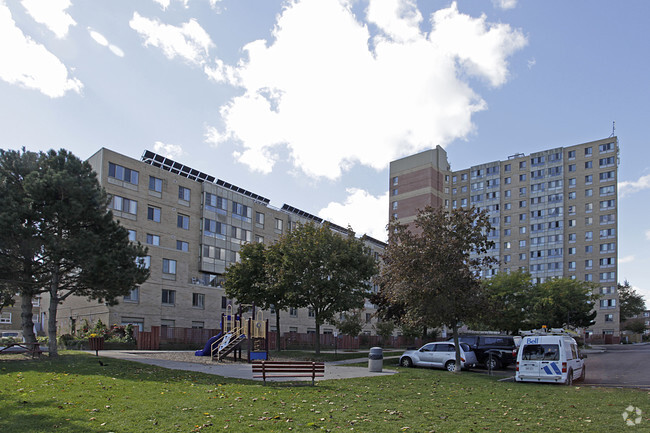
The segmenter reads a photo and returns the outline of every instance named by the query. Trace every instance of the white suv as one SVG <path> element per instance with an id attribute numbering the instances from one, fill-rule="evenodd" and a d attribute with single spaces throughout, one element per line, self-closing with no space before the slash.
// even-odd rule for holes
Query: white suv
<path id="1" fill-rule="evenodd" d="M 448 342 L 435 342 L 426 344 L 417 350 L 408 350 L 401 356 L 399 362 L 401 366 L 406 367 L 419 366 L 444 368 L 450 371 L 454 371 L 456 364 L 456 355 L 454 343 Z M 461 368 L 469 368 L 475 365 L 477 361 L 475 354 L 466 343 L 460 343 L 461 364 Z"/>

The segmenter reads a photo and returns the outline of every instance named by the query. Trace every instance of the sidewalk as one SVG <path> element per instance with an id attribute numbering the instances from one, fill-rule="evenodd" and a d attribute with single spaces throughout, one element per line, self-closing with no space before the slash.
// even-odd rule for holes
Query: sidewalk
<path id="1" fill-rule="evenodd" d="M 100 351 L 100 356 L 105 357 L 138 362 L 170 369 L 198 372 L 233 378 L 261 381 L 261 379 L 253 379 L 251 365 L 245 362 L 237 363 L 224 363 L 204 364 L 149 358 L 146 357 L 147 351 L 105 350 L 107 351 Z M 367 361 L 367 358 L 358 358 L 360 359 L 326 362 L 325 373 L 324 377 L 315 379 L 318 380 L 345 379 L 350 378 L 380 376 L 384 376 L 398 373 L 394 370 L 384 370 L 381 372 L 370 372 L 367 367 L 352 367 L 340 365 Z M 311 378 L 274 378 L 275 381 L 286 381 L 311 380 Z"/>

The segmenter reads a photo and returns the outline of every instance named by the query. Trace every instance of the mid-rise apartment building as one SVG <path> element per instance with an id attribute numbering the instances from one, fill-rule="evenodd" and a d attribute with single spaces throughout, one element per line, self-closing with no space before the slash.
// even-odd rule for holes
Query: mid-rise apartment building
<path id="1" fill-rule="evenodd" d="M 131 240 L 140 242 L 149 248 L 145 262 L 152 272 L 149 279 L 114 306 L 100 304 L 82 297 L 69 298 L 58 310 L 58 325 L 61 332 L 66 332 L 85 319 L 90 322 L 100 319 L 107 324 L 133 324 L 144 330 L 149 330 L 151 326 L 219 329 L 221 316 L 236 300 L 228 299 L 222 286 L 226 267 L 239 260 L 240 245 L 250 242 L 272 243 L 297 224 L 309 221 L 324 223 L 321 218 L 285 204 L 281 208 L 271 207 L 269 199 L 147 150 L 140 161 L 104 148 L 88 159 L 97 174 L 100 183 L 111 197 L 110 208 L 122 225 L 129 230 Z M 315 332 L 314 315 L 309 309 L 291 309 L 281 313 L 281 332 Z M 364 242 L 378 259 L 386 244 L 365 235 Z M 371 333 L 373 306 L 367 303 L 363 316 L 367 322 L 364 332 Z M 263 316 L 269 320 L 270 330 L 275 330 L 275 311 L 266 311 Z M 347 235 L 347 229 L 330 223 L 331 229 Z M 335 326 L 326 325 L 321 328 L 324 333 L 335 332 Z"/>
<path id="2" fill-rule="evenodd" d="M 618 336 L 620 331 L 617 286 L 617 192 L 618 142 L 616 136 L 583 144 L 548 149 L 528 155 L 515 154 L 502 161 L 494 161 L 459 170 L 451 170 L 445 150 L 440 147 L 390 162 L 390 203 L 389 216 L 407 224 L 414 220 L 419 210 L 428 205 L 450 209 L 473 206 L 487 211 L 494 230 L 489 235 L 496 245 L 491 254 L 499 260 L 500 266 L 483 272 L 483 277 L 488 278 L 496 273 L 525 268 L 530 272 L 535 283 L 554 277 L 565 277 L 598 283 L 601 297 L 597 306 L 596 324 L 585 331 L 590 334 Z"/>

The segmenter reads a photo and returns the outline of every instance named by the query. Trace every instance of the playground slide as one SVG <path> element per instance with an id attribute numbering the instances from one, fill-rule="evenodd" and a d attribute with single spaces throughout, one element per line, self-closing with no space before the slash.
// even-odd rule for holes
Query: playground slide
<path id="1" fill-rule="evenodd" d="M 214 342 L 220 338 L 222 334 L 220 333 L 210 338 L 205 345 L 204 349 L 195 351 L 195 356 L 210 356 L 211 354 L 211 347 Z"/>

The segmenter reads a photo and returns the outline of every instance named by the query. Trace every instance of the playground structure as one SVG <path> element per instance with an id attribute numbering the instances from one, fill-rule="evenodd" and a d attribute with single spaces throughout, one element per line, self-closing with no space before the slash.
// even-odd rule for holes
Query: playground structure
<path id="1" fill-rule="evenodd" d="M 241 309 L 239 313 L 234 313 L 232 306 L 228 305 L 226 313 L 222 314 L 221 323 L 221 332 L 209 339 L 204 348 L 195 352 L 195 356 L 211 356 L 212 360 L 220 361 L 232 353 L 234 360 L 242 360 L 242 343 L 248 340 L 247 349 L 247 358 L 248 362 L 255 360 L 268 360 L 268 320 L 263 319 L 263 314 L 260 310 L 255 316 L 255 310 L 253 310 L 253 317 L 249 318 L 243 324 Z"/>

